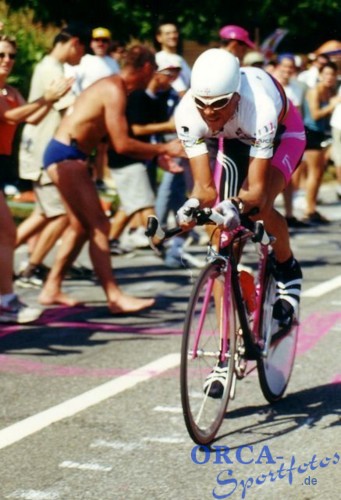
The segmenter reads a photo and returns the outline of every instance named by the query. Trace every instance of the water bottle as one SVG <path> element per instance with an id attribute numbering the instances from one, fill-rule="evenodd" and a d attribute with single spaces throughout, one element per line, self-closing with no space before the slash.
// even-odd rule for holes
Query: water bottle
<path id="1" fill-rule="evenodd" d="M 254 312 L 256 308 L 256 289 L 255 284 L 254 277 L 252 273 L 243 269 L 240 271 L 239 275 L 242 292 L 243 298 L 245 302 L 247 310 L 250 314 Z"/>

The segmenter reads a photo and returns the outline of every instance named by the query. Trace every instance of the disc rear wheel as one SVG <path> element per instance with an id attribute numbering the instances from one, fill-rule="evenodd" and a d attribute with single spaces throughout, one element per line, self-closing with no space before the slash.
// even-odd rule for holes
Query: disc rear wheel
<path id="1" fill-rule="evenodd" d="M 270 272 L 266 283 L 261 324 L 261 336 L 265 346 L 267 346 L 265 356 L 258 360 L 258 372 L 261 389 L 266 399 L 271 403 L 280 399 L 283 395 L 287 387 L 292 371 L 295 359 L 298 330 L 298 318 L 294 318 L 291 327 L 286 329 L 279 329 L 278 322 L 273 319 L 273 308 L 276 298 L 276 281 Z"/>

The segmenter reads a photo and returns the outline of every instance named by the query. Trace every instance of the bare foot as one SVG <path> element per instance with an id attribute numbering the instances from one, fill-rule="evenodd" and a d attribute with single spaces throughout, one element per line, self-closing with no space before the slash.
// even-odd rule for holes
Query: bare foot
<path id="1" fill-rule="evenodd" d="M 132 313 L 141 311 L 154 305 L 155 299 L 151 298 L 147 299 L 134 297 L 132 296 L 122 294 L 117 301 L 108 304 L 109 309 L 112 313 L 117 314 Z"/>
<path id="2" fill-rule="evenodd" d="M 56 294 L 49 294 L 45 292 L 42 292 L 39 297 L 38 300 L 40 304 L 45 305 L 62 305 L 72 307 L 76 306 L 81 304 L 81 302 L 73 298 L 62 292 L 54 293 Z"/>

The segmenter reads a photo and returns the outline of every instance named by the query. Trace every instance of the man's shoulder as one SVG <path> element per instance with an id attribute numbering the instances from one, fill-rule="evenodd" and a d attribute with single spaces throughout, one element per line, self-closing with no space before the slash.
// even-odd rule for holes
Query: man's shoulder
<path id="1" fill-rule="evenodd" d="M 55 58 L 50 55 L 46 55 L 36 64 L 35 69 L 44 70 L 47 68 L 54 68 L 58 69 L 62 71 L 63 69 L 63 64 L 60 62 Z"/>
<path id="2" fill-rule="evenodd" d="M 111 75 L 100 78 L 84 89 L 78 97 L 81 98 L 84 94 L 84 98 L 90 97 L 90 95 L 92 99 L 94 95 L 103 101 L 103 103 L 107 102 L 109 105 L 109 96 L 111 101 L 127 97 L 126 96 L 126 91 L 122 79 L 119 74 L 111 74 Z"/>
<path id="3" fill-rule="evenodd" d="M 241 76 L 241 80 L 240 85 L 241 93 L 245 94 L 249 94 L 256 98 L 259 94 L 267 94 L 270 92 L 271 96 L 273 92 L 276 88 L 275 78 L 270 75 L 269 73 L 262 69 L 253 67 L 242 67 L 240 70 Z"/>
<path id="4" fill-rule="evenodd" d="M 44 82 L 48 82 L 56 78 L 64 75 L 64 71 L 63 66 L 60 62 L 48 55 L 44 56 L 42 60 L 38 62 L 33 71 L 32 80 L 38 80 L 42 84 Z"/>

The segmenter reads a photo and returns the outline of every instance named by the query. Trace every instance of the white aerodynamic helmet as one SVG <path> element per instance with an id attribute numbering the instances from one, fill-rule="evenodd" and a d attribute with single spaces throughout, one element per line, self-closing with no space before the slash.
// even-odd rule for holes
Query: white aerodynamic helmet
<path id="1" fill-rule="evenodd" d="M 217 48 L 213 48 L 205 51 L 197 58 L 193 66 L 191 76 L 191 91 L 194 96 L 202 96 L 213 97 L 233 93 L 238 90 L 240 81 L 240 68 L 238 60 L 235 56 L 223 49 Z"/>

